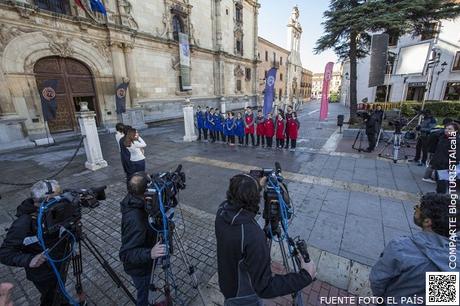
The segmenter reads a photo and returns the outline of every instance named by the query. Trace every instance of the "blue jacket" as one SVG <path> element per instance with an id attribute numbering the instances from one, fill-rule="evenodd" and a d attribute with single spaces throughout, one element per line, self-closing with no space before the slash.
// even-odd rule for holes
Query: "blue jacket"
<path id="1" fill-rule="evenodd" d="M 198 129 L 203 129 L 205 124 L 204 116 L 202 112 L 201 111 L 197 111 L 196 114 L 196 124 Z"/>
<path id="2" fill-rule="evenodd" d="M 205 129 L 209 129 L 210 128 L 209 123 L 209 112 L 206 111 L 204 114 L 204 119 L 203 117 L 204 123 L 204 127 Z"/>
<path id="3" fill-rule="evenodd" d="M 392 240 L 385 248 L 380 258 L 372 269 L 369 277 L 371 286 L 374 296 L 389 297 L 395 297 L 396 305 L 413 305 L 413 303 L 401 301 L 401 297 L 413 297 L 414 295 L 425 298 L 425 272 L 456 272 L 460 271 L 460 267 L 458 265 L 454 271 L 449 268 L 449 239 L 433 232 L 422 231 L 413 235 L 413 237 L 402 237 Z M 460 251 L 460 245 L 457 243 L 457 255 Z"/>
<path id="4" fill-rule="evenodd" d="M 235 135 L 239 137 L 244 137 L 245 133 L 244 132 L 244 121 L 241 117 L 241 119 L 236 119 Z"/>
<path id="5" fill-rule="evenodd" d="M 232 119 L 228 118 L 226 119 L 225 120 L 223 130 L 225 136 L 234 136 L 235 134 L 235 120 L 233 117 Z"/>
<path id="6" fill-rule="evenodd" d="M 207 114 L 207 118 L 206 120 L 208 124 L 208 129 L 212 131 L 215 131 L 216 130 L 215 121 L 215 115 L 214 115 L 210 113 Z"/>
<path id="7" fill-rule="evenodd" d="M 222 123 L 223 119 L 222 116 L 219 114 L 214 114 L 215 130 L 221 132 L 223 131 L 223 121 Z"/>

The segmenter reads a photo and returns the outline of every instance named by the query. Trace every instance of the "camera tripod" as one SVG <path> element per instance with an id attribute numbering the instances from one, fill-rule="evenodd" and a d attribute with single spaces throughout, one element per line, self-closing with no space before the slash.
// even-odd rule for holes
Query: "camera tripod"
<path id="1" fill-rule="evenodd" d="M 409 146 L 404 139 L 403 134 L 399 131 L 395 131 L 393 135 L 390 139 L 386 141 L 385 145 L 382 149 L 378 154 L 379 157 L 387 158 L 388 159 L 392 159 L 394 163 L 396 163 L 400 160 L 402 160 L 400 157 L 400 153 L 404 153 L 404 159 L 405 161 L 408 157 L 408 156 L 405 151 L 404 147 L 409 147 Z M 386 154 L 383 153 L 387 150 Z M 390 148 L 391 144 L 392 146 L 390 150 Z M 390 151 L 391 149 L 391 153 L 390 155 Z"/>
<path id="2" fill-rule="evenodd" d="M 268 240 L 268 244 L 270 255 L 272 250 L 273 241 L 278 242 L 284 266 L 286 273 L 294 272 L 296 273 L 301 270 L 301 263 L 297 256 L 300 252 L 307 262 L 310 260 L 305 246 L 305 252 L 299 251 L 298 253 L 296 244 L 293 239 L 289 237 L 288 233 L 283 226 L 280 226 L 280 221 L 269 221 L 265 220 L 266 225 L 264 229 Z M 293 300 L 292 305 L 295 306 L 303 306 L 302 295 L 300 291 L 292 295 Z M 291 256 L 292 263 L 290 264 L 289 260 L 288 251 Z M 287 238 L 286 243 L 283 238 Z"/>
<path id="3" fill-rule="evenodd" d="M 130 300 L 136 304 L 136 300 L 117 274 L 105 259 L 96 246 L 87 236 L 82 230 L 82 225 L 79 221 L 72 230 L 72 232 L 76 239 L 77 245 L 72 255 L 70 260 L 65 261 L 61 266 L 61 273 L 63 282 L 65 283 L 67 278 L 70 262 L 72 263 L 73 271 L 76 283 L 75 287 L 78 298 L 79 305 L 87 305 L 86 295 L 83 289 L 81 275 L 83 274 L 82 251 L 82 244 L 92 254 L 109 276 L 117 287 L 122 289 Z M 55 298 L 52 306 L 57 306 L 61 305 L 60 296 L 58 299 L 59 290 L 56 290 Z M 66 253 L 73 252 L 72 247 L 70 242 L 67 242 L 66 249 Z M 67 237 L 65 234 L 55 245 Z"/>
<path id="4" fill-rule="evenodd" d="M 364 123 L 360 128 L 358 132 L 352 145 L 352 149 L 356 150 L 359 152 L 360 152 L 364 151 L 363 146 L 362 147 L 363 139 L 365 134 L 365 130 Z M 357 148 L 356 145 L 359 141 L 359 145 Z"/>
<path id="5" fill-rule="evenodd" d="M 184 305 L 186 304 L 177 297 L 177 284 L 175 282 L 171 264 L 171 257 L 174 253 L 173 240 L 177 246 L 181 260 L 187 268 L 187 273 L 190 277 L 193 289 L 197 290 L 199 296 L 203 304 L 206 305 L 203 295 L 198 285 L 198 281 L 196 275 L 195 276 L 196 268 L 191 263 L 188 257 L 183 244 L 175 229 L 175 225 L 171 216 L 168 220 L 169 233 L 172 234 L 167 247 L 169 251 L 165 257 L 154 260 L 154 264 L 152 269 L 149 289 L 148 304 L 152 306 L 161 306 Z M 168 240 L 164 232 L 159 232 L 159 241 L 166 242 Z M 158 273 L 157 278 L 155 278 L 157 266 L 161 266 L 164 278 L 160 278 L 161 271 Z M 176 292 L 174 300 L 171 290 L 172 289 Z"/>

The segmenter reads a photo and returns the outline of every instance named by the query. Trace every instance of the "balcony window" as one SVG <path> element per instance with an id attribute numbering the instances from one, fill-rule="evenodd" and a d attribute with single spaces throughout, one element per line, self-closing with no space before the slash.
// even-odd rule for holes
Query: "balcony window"
<path id="1" fill-rule="evenodd" d="M 49 11 L 57 13 L 62 14 L 70 15 L 70 9 L 69 0 L 36 0 L 35 3 L 36 4 L 38 8 Z"/>
<path id="2" fill-rule="evenodd" d="M 251 79 L 251 73 L 252 75 L 251 70 L 251 68 L 246 68 L 245 71 L 245 79 L 246 81 L 250 81 Z"/>
<path id="3" fill-rule="evenodd" d="M 460 82 L 448 82 L 446 88 L 444 99 L 445 100 L 460 100 Z"/>
<path id="4" fill-rule="evenodd" d="M 454 59 L 454 62 L 452 70 L 455 71 L 460 71 L 460 51 L 457 51 Z"/>
<path id="5" fill-rule="evenodd" d="M 283 74 L 281 72 L 280 77 L 280 81 L 283 81 Z"/>
<path id="6" fill-rule="evenodd" d="M 241 5 L 241 4 L 236 3 L 238 4 L 235 4 L 235 19 L 237 23 L 242 23 L 243 21 L 243 9 Z"/>
<path id="7" fill-rule="evenodd" d="M 268 61 L 268 51 L 265 51 L 265 61 Z"/>
<path id="8" fill-rule="evenodd" d="M 283 65 L 283 57 L 280 57 L 280 65 Z"/>
<path id="9" fill-rule="evenodd" d="M 183 21 L 181 17 L 177 15 L 174 15 L 172 20 L 173 30 L 173 34 L 174 40 L 178 41 L 179 40 L 178 35 L 180 33 L 184 33 L 184 25 Z"/>

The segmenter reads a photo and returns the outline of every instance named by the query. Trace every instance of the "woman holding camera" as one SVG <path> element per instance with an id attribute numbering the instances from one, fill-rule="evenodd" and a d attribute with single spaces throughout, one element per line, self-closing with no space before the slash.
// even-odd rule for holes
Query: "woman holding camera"
<path id="1" fill-rule="evenodd" d="M 146 146 L 147 146 L 143 139 L 139 135 L 138 131 L 134 128 L 130 128 L 127 132 L 124 138 L 124 145 L 128 150 L 130 154 L 130 164 L 128 176 L 128 180 L 135 172 L 145 172 L 145 160 L 144 151 Z"/>

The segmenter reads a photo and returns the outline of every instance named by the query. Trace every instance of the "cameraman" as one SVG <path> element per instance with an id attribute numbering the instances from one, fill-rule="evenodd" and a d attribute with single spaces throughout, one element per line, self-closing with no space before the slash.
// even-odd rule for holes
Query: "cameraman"
<path id="1" fill-rule="evenodd" d="M 436 126 L 437 122 L 435 118 L 432 115 L 430 110 L 424 110 L 422 114 L 423 114 L 423 119 L 420 125 L 417 126 L 416 129 L 419 133 L 419 136 L 417 140 L 416 149 L 416 155 L 412 161 L 417 162 L 419 166 L 425 165 L 428 157 L 428 137 L 432 129 Z"/>
<path id="2" fill-rule="evenodd" d="M 52 269 L 48 263 L 41 247 L 38 242 L 37 235 L 37 221 L 38 209 L 41 203 L 60 194 L 61 189 L 57 181 L 52 180 L 48 181 L 40 181 L 34 184 L 31 188 L 31 196 L 25 200 L 17 207 L 16 220 L 12 223 L 0 248 L 0 263 L 10 266 L 21 267 L 25 268 L 27 279 L 33 282 L 35 286 L 41 294 L 40 305 L 44 306 L 53 305 L 55 299 L 61 298 L 57 287 L 57 281 Z M 67 242 L 68 241 L 59 239 L 59 233 L 54 234 L 44 235 L 45 243 L 52 258 L 64 258 Z M 56 267 L 60 268 L 58 262 Z M 65 303 L 60 305 L 69 305 Z"/>
<path id="3" fill-rule="evenodd" d="M 301 259 L 302 269 L 297 273 L 290 273 L 283 275 L 272 274 L 270 253 L 267 243 L 266 235 L 256 222 L 255 217 L 259 210 L 261 186 L 256 179 L 246 174 L 240 174 L 231 178 L 226 201 L 221 204 L 216 215 L 215 228 L 217 243 L 217 251 L 219 286 L 226 300 L 224 305 L 261 305 L 260 298 L 272 298 L 294 293 L 311 284 L 316 275 L 316 269 L 313 262 L 306 263 Z"/>
<path id="4" fill-rule="evenodd" d="M 368 140 L 368 148 L 364 151 L 369 153 L 371 152 L 375 149 L 376 143 L 376 137 L 377 129 L 379 121 L 379 117 L 378 119 L 379 114 L 374 113 L 376 112 L 372 112 L 368 114 L 364 118 L 366 129 L 366 133 Z"/>
<path id="5" fill-rule="evenodd" d="M 148 305 L 148 297 L 151 273 L 153 266 L 153 261 L 165 255 L 166 253 L 165 245 L 158 243 L 156 233 L 149 225 L 148 215 L 145 209 L 144 193 L 150 180 L 147 174 L 143 172 L 138 172 L 133 174 L 128 183 L 128 195 L 122 200 L 121 205 L 122 220 L 121 223 L 121 235 L 122 243 L 119 254 L 120 259 L 123 264 L 125 272 L 130 275 L 137 291 L 137 306 L 144 306 Z"/>

